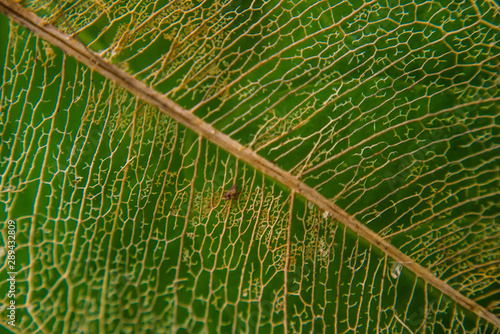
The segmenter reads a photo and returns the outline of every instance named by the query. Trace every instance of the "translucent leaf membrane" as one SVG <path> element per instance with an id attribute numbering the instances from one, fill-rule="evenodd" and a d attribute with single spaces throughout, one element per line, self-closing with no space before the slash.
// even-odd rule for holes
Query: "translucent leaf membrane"
<path id="1" fill-rule="evenodd" d="M 19 332 L 175 332 L 307 332 L 372 333 L 377 331 L 395 333 L 420 332 L 445 333 L 496 332 L 492 327 L 467 312 L 348 230 L 328 215 L 227 154 L 108 82 L 20 28 L 12 25 L 2 88 L 2 177 L 2 220 L 15 219 L 18 227 L 18 285 L 21 301 L 18 313 Z M 241 192 L 230 201 L 221 197 L 232 184 L 238 184 Z M 35 53 L 50 56 L 43 62 L 31 57 Z"/>
<path id="2" fill-rule="evenodd" d="M 497 329 L 463 309 L 314 206 L 213 145 L 61 53 L 47 43 L 12 25 L 3 63 L 1 101 L 1 153 L 3 222 L 15 218 L 18 228 L 19 296 L 25 299 L 18 310 L 21 332 L 175 332 L 204 332 L 469 333 L 499 333 Z M 492 2 L 460 3 L 375 2 L 225 2 L 47 2 L 25 2 L 31 10 L 193 112 L 198 116 L 297 176 L 353 215 L 452 286 L 493 313 L 499 315 L 498 141 L 499 89 L 498 5 Z M 228 202 L 221 198 L 236 183 L 242 192 Z"/>
<path id="3" fill-rule="evenodd" d="M 69 33 L 187 108 L 191 108 L 203 119 L 300 178 L 373 229 L 445 280 L 452 280 L 454 287 L 498 315 L 499 281 L 498 263 L 499 259 L 498 227 L 499 179 L 498 175 L 500 95 L 499 84 L 499 6 L 491 1 L 457 3 L 448 1 L 418 3 L 413 1 L 329 2 L 302 1 L 297 3 L 272 1 L 246 3 L 235 1 L 220 3 L 187 1 L 163 3 L 131 2 L 108 3 L 34 2 L 31 7 Z M 456 265 L 467 258 L 467 269 Z M 482 289 L 470 288 L 470 280 Z M 460 238 L 453 231 L 461 231 Z"/>

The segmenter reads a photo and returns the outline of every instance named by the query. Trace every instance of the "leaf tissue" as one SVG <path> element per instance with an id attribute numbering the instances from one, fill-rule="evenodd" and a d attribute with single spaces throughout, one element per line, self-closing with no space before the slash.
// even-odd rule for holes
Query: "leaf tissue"
<path id="1" fill-rule="evenodd" d="M 2 302 L 1 329 L 17 333 L 500 333 L 500 27 L 500 7 L 496 1 L 352 0 L 248 0 L 124 1 L 0 0 L 0 229 L 0 287 Z M 8 323 L 10 273 L 15 272 L 15 327 Z M 15 269 L 9 267 L 9 221 L 15 222 Z"/>

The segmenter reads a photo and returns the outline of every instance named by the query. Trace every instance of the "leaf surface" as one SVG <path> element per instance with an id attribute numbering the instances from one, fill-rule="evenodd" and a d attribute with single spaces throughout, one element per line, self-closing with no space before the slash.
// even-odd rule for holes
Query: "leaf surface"
<path id="1" fill-rule="evenodd" d="M 310 2 L 126 2 L 25 2 L 28 12 L 9 1 L 1 0 L 2 12 L 31 29 L 33 33 L 2 17 L 2 61 L 1 120 L 2 221 L 13 220 L 17 223 L 17 328 L 5 326 L 18 332 L 186 332 L 499 333 L 499 177 L 498 160 L 499 70 L 499 7 L 493 2 Z M 234 183 L 242 190 L 230 200 L 222 198 Z M 5 278 L 0 288 L 9 289 Z"/>

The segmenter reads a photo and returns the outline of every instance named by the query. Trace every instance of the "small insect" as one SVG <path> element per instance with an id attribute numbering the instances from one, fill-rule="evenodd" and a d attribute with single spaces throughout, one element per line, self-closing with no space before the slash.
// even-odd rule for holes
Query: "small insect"
<path id="1" fill-rule="evenodd" d="M 390 274 L 393 279 L 395 279 L 399 278 L 400 275 L 403 268 L 403 265 L 398 262 L 394 262 L 391 267 L 390 270 Z"/>
<path id="2" fill-rule="evenodd" d="M 223 195 L 223 199 L 228 200 L 234 199 L 239 194 L 238 187 L 237 185 L 232 185 L 228 192 L 227 192 Z"/>

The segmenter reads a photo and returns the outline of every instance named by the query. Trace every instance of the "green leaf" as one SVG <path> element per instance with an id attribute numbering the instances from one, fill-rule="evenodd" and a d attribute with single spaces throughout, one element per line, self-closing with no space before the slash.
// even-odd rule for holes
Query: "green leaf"
<path id="1" fill-rule="evenodd" d="M 0 0 L 1 62 L 0 121 L 0 184 L 2 241 L 0 283 L 5 308 L 15 299 L 15 328 L 4 309 L 0 324 L 13 333 L 143 333 L 316 332 L 337 333 L 500 333 L 499 124 L 500 9 L 495 2 L 329 1 L 143 1 L 97 2 L 22 1 Z M 15 266 L 9 267 L 9 229 L 16 226 Z M 15 272 L 15 298 L 8 297 L 10 272 Z M 225 197 L 233 184 L 239 188 Z"/>

